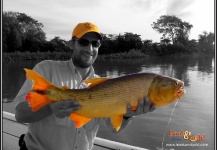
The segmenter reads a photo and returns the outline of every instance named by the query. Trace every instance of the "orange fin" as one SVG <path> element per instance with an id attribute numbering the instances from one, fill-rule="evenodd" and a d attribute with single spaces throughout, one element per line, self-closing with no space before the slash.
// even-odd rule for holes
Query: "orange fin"
<path id="1" fill-rule="evenodd" d="M 60 89 L 65 90 L 71 89 L 69 88 L 70 87 L 64 86 Z"/>
<path id="2" fill-rule="evenodd" d="M 115 128 L 117 132 L 120 128 L 122 123 L 123 117 L 123 115 L 120 116 L 112 116 L 110 119 L 111 123 L 114 129 Z"/>
<path id="3" fill-rule="evenodd" d="M 133 106 L 132 105 L 131 110 L 136 111 L 138 107 L 138 104 L 137 106 Z"/>
<path id="4" fill-rule="evenodd" d="M 32 70 L 24 68 L 24 69 L 26 72 L 26 76 L 27 78 L 32 80 L 34 83 L 32 91 L 33 90 L 45 90 L 50 87 L 55 87 L 54 85 L 45 79 L 40 75 L 36 72 Z"/>
<path id="5" fill-rule="evenodd" d="M 29 105 L 32 111 L 36 111 L 43 107 L 44 106 L 52 102 L 53 101 L 48 100 L 44 95 L 36 93 L 30 92 L 29 92 L 26 97 L 26 99 L 29 103 Z"/>
<path id="6" fill-rule="evenodd" d="M 33 83 L 32 91 L 27 94 L 26 99 L 29 103 L 30 107 L 31 107 L 32 111 L 36 111 L 47 104 L 53 102 L 47 98 L 46 95 L 46 90 L 49 88 L 55 88 L 55 86 L 51 83 L 45 79 L 40 75 L 34 71 L 29 69 L 25 69 L 27 68 L 23 69 L 26 71 L 26 77 L 34 82 Z"/>
<path id="7" fill-rule="evenodd" d="M 89 84 L 91 84 L 87 87 L 90 88 L 91 88 L 106 81 L 110 79 L 108 78 L 94 78 L 90 79 L 87 79 L 83 81 L 84 83 Z"/>
<path id="8" fill-rule="evenodd" d="M 91 120 L 93 118 L 89 118 L 78 114 L 74 112 L 75 113 L 71 113 L 69 117 L 69 118 L 73 120 L 76 126 L 76 128 L 80 128 L 81 127 Z"/>

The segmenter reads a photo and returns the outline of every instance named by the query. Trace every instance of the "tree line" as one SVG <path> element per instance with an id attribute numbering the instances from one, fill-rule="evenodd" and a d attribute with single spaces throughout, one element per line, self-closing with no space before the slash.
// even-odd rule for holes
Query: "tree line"
<path id="1" fill-rule="evenodd" d="M 122 34 L 115 35 L 115 34 L 102 34 L 103 38 L 102 46 L 100 47 L 99 54 L 108 54 L 117 53 L 128 52 L 132 50 L 136 50 L 142 53 L 150 55 L 164 55 L 180 53 L 184 53 L 189 54 L 197 52 L 214 54 L 214 33 L 204 31 L 198 35 L 198 40 L 189 40 L 190 30 L 194 27 L 190 23 L 183 21 L 177 17 L 173 15 L 162 15 L 158 20 L 151 25 L 153 29 L 157 32 L 162 35 L 161 39 L 159 43 L 155 42 L 153 43 L 151 39 L 141 40 L 140 35 L 129 32 Z M 10 12 L 3 12 L 2 21 L 2 46 L 3 52 L 8 53 L 19 51 L 22 52 L 69 52 L 70 50 L 68 43 L 69 41 L 64 40 L 57 36 L 49 41 L 46 40 L 46 34 L 42 29 L 44 25 L 31 17 L 23 13 L 8 11 Z"/>

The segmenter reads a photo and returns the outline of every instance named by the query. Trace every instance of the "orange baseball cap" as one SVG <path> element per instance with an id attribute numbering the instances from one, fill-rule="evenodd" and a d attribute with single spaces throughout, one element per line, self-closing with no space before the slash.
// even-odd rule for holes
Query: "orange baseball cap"
<path id="1" fill-rule="evenodd" d="M 102 40 L 102 37 L 98 28 L 96 25 L 90 22 L 85 22 L 83 23 L 79 23 L 74 29 L 72 33 L 72 37 L 74 37 L 74 36 L 78 38 L 80 38 L 85 34 L 89 32 L 96 32 L 99 36 L 100 40 Z"/>

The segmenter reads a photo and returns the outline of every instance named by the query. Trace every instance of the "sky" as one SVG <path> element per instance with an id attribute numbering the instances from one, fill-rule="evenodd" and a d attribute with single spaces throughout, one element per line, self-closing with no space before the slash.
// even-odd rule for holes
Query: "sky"
<path id="1" fill-rule="evenodd" d="M 11 11 L 23 13 L 31 17 L 44 25 L 43 30 L 46 34 L 47 40 L 50 40 L 57 36 L 65 40 L 70 40 L 73 28 L 80 22 L 91 22 L 97 25 L 100 31 L 105 34 L 122 34 L 125 32 L 129 32 L 141 35 L 141 40 L 151 40 L 154 42 L 159 42 L 162 35 L 160 34 L 151 27 L 152 23 L 157 21 L 162 15 L 174 15 L 184 21 L 193 25 L 188 39 L 198 39 L 198 35 L 203 33 L 205 31 L 214 33 L 214 0 L 3 0 L 3 11 Z"/>

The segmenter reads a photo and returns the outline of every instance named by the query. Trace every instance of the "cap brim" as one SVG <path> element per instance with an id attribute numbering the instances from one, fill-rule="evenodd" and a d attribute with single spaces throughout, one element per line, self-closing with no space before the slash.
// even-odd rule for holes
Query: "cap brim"
<path id="1" fill-rule="evenodd" d="M 103 39 L 100 33 L 97 32 L 93 30 L 88 30 L 90 31 L 87 31 L 80 33 L 76 35 L 74 35 L 78 38 L 80 38 L 86 34 L 86 33 L 93 32 L 97 34 L 98 34 L 99 39 L 102 41 Z"/>

